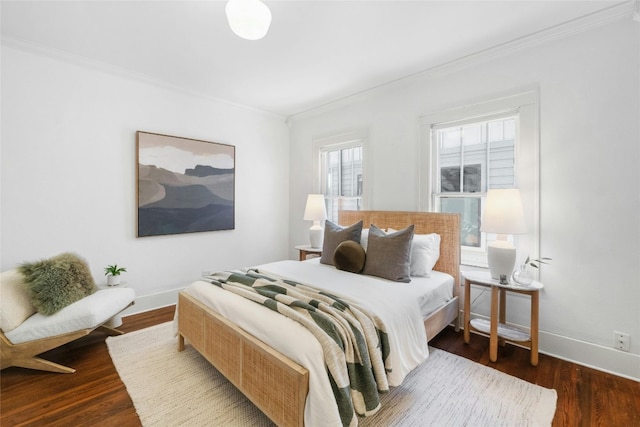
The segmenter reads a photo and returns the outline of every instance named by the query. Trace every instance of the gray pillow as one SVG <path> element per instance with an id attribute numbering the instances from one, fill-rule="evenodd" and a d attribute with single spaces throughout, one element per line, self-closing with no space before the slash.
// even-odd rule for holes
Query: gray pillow
<path id="1" fill-rule="evenodd" d="M 334 265 L 334 253 L 338 245 L 344 241 L 351 240 L 359 244 L 363 225 L 363 221 L 344 228 L 325 219 L 324 237 L 322 254 L 320 259 L 320 263 L 330 265 Z"/>
<path id="2" fill-rule="evenodd" d="M 375 276 L 399 282 L 410 282 L 411 249 L 411 245 L 414 233 L 414 225 L 393 233 L 387 234 L 382 230 L 374 225 L 370 225 L 365 267 L 362 274 Z"/>

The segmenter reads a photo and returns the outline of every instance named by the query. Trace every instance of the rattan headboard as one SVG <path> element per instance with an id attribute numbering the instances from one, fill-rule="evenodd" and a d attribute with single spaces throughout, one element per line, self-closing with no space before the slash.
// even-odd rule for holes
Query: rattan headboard
<path id="1" fill-rule="evenodd" d="M 367 228 L 372 224 L 384 229 L 389 228 L 399 230 L 413 224 L 415 228 L 414 233 L 419 234 L 437 233 L 441 236 L 440 257 L 433 270 L 447 273 L 455 278 L 454 294 L 458 296 L 460 268 L 460 219 L 458 214 L 444 213 L 420 212 L 385 211 L 339 211 L 339 225 L 351 225 L 363 219 L 363 228 Z"/>

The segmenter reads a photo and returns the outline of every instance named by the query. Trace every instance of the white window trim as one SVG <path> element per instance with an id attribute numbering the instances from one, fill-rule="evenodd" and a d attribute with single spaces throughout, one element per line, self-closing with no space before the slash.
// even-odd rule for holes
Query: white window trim
<path id="1" fill-rule="evenodd" d="M 518 256 L 517 262 L 522 262 L 527 255 L 535 258 L 539 258 L 540 234 L 540 172 L 539 115 L 539 94 L 537 90 L 530 90 L 488 101 L 451 109 L 426 115 L 420 118 L 420 159 L 419 204 L 421 211 L 435 211 L 432 192 L 437 172 L 432 169 L 433 161 L 436 149 L 432 140 L 432 129 L 484 120 L 498 114 L 503 114 L 510 111 L 518 111 L 516 154 L 516 185 L 520 190 L 522 196 L 526 221 L 529 231 L 526 235 L 513 236 Z M 462 257 L 465 265 L 486 267 L 486 255 L 473 249 L 462 249 Z"/>
<path id="2" fill-rule="evenodd" d="M 369 173 L 371 162 L 369 138 L 369 134 L 367 130 L 362 129 L 340 133 L 329 136 L 317 137 L 313 138 L 312 145 L 313 193 L 322 193 L 322 175 L 321 154 L 323 150 L 332 149 L 337 149 L 350 146 L 357 141 L 362 144 L 363 150 L 362 154 L 363 158 L 363 169 L 362 174 L 363 184 L 361 205 L 363 209 L 368 209 L 369 197 L 371 189 L 373 185 L 371 172 Z"/>

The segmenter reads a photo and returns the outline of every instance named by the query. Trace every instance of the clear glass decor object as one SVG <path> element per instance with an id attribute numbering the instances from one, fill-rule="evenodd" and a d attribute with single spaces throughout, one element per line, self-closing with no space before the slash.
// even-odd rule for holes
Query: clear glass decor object
<path id="1" fill-rule="evenodd" d="M 527 264 L 522 264 L 513 272 L 512 276 L 512 280 L 519 285 L 524 286 L 528 286 L 532 284 L 534 279 L 533 274 L 528 268 Z"/>

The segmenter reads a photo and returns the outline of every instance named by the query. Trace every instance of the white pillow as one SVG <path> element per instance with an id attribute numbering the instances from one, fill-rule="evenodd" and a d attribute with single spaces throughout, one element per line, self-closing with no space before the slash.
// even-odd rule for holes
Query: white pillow
<path id="1" fill-rule="evenodd" d="M 440 235 L 435 233 L 424 235 L 415 235 L 412 244 L 411 267 L 411 276 L 416 277 L 429 277 L 431 271 L 438 260 L 440 255 Z"/>
<path id="2" fill-rule="evenodd" d="M 16 269 L 0 273 L 0 328 L 5 332 L 9 332 L 17 327 L 36 312 L 36 310 L 31 303 L 27 289 L 24 283 L 24 276 Z"/>
<path id="3" fill-rule="evenodd" d="M 369 233 L 369 229 L 367 228 L 368 229 L 363 229 L 361 233 L 360 244 L 364 249 L 365 251 L 367 250 Z"/>
<path id="4" fill-rule="evenodd" d="M 429 277 L 432 270 L 439 258 L 440 252 L 440 235 L 435 233 L 430 234 L 416 234 L 414 235 L 411 247 L 411 258 L 410 275 L 413 277 Z M 396 230 L 390 228 L 386 231 L 389 233 L 397 231 Z"/>

